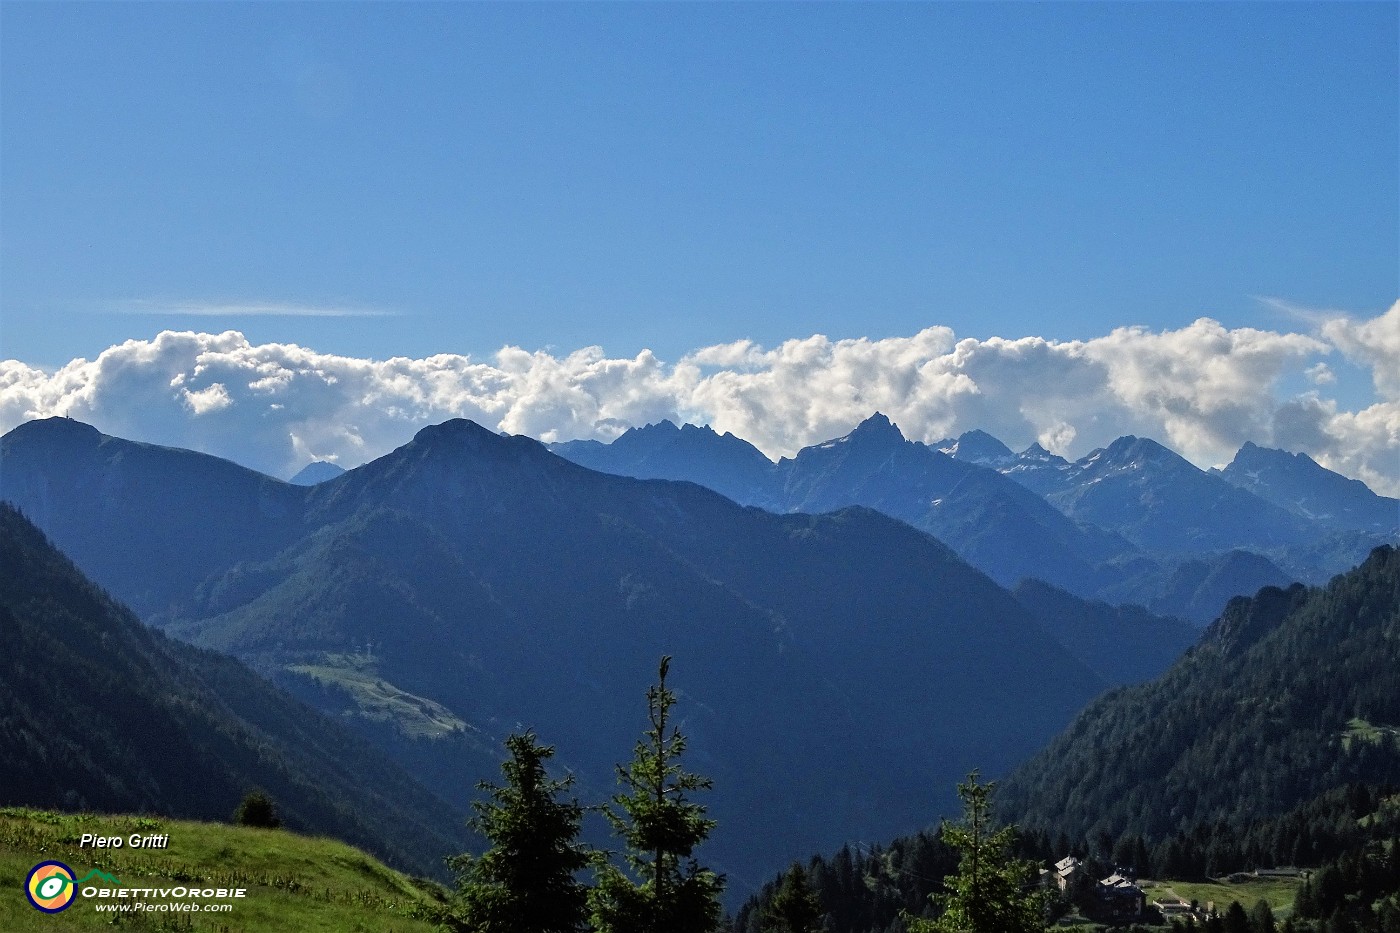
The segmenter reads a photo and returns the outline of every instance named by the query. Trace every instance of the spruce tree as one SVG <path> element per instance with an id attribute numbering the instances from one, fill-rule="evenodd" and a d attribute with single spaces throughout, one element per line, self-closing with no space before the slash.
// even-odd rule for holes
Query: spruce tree
<path id="1" fill-rule="evenodd" d="M 713 786 L 710 780 L 684 770 L 680 761 L 687 742 L 670 717 L 677 698 L 666 685 L 670 656 L 661 658 L 658 683 L 647 689 L 649 727 L 636 745 L 632 762 L 617 768 L 622 791 L 604 811 L 626 847 L 625 858 L 631 874 L 604 860 L 599 860 L 597 884 L 589 897 L 596 933 L 711 933 L 721 918 L 719 898 L 724 878 L 698 864 L 691 854 L 716 824 L 705 816 L 705 807 L 690 799 L 690 795 Z"/>
<path id="2" fill-rule="evenodd" d="M 800 863 L 794 863 L 784 876 L 771 902 L 764 911 L 761 928 L 764 933 L 819 933 L 824 913 L 819 900 L 808 879 L 807 873 Z"/>
<path id="3" fill-rule="evenodd" d="M 469 824 L 492 844 L 482 856 L 460 855 L 447 860 L 458 875 L 455 926 L 472 933 L 574 933 L 582 928 L 586 919 L 587 889 L 574 875 L 590 863 L 591 854 L 578 840 L 584 809 L 575 799 L 560 800 L 574 781 L 571 775 L 560 781 L 549 777 L 544 764 L 554 753 L 553 746 L 540 746 L 533 732 L 509 736 L 505 743 L 511 757 L 501 765 L 506 784 L 498 786 L 485 782 L 477 786 L 492 799 L 472 803 L 476 814 Z"/>
<path id="4" fill-rule="evenodd" d="M 1277 927 L 1274 915 L 1270 905 L 1265 899 L 1259 899 L 1251 911 L 1250 916 L 1251 933 L 1276 933 Z"/>
<path id="5" fill-rule="evenodd" d="M 1224 913 L 1223 926 L 1225 933 L 1250 933 L 1251 926 L 1248 915 L 1244 907 L 1237 901 L 1233 901 Z"/>
<path id="6" fill-rule="evenodd" d="M 1045 929 L 1045 897 L 1039 889 L 1037 864 L 1014 857 L 1015 828 L 1010 826 L 995 830 L 991 826 L 991 799 L 994 783 L 980 784 L 976 770 L 957 789 L 964 806 L 964 817 L 960 824 L 945 823 L 940 831 L 943 841 L 961 853 L 958 871 L 944 880 L 948 893 L 932 897 L 944 910 L 935 921 L 904 915 L 909 933 L 1042 933 Z"/>

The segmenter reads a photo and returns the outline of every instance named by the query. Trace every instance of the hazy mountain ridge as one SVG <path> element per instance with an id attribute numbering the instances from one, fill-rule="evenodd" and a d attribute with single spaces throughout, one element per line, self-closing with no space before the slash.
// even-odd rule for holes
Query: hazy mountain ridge
<path id="1" fill-rule="evenodd" d="M 552 449 L 606 472 L 685 479 L 726 492 L 741 502 L 778 511 L 821 511 L 857 504 L 875 508 L 929 532 L 1006 586 L 1025 578 L 1041 579 L 1086 598 L 1145 605 L 1154 612 L 1179 615 L 1205 625 L 1230 597 L 1296 579 L 1317 583 L 1360 562 L 1371 548 L 1400 534 L 1394 519 L 1388 537 L 1382 526 L 1385 500 L 1318 466 L 1309 476 L 1328 488 L 1341 485 L 1354 498 L 1380 500 L 1361 517 L 1320 524 L 1194 466 L 1151 439 L 1125 437 L 1072 463 L 1035 445 L 1017 454 L 986 432 L 974 431 L 930 445 L 908 441 L 886 417 L 877 413 L 844 437 L 811 446 L 765 469 L 750 446 L 742 470 L 735 470 L 705 446 L 719 436 L 706 429 L 691 429 L 688 460 L 675 458 L 674 438 L 686 431 L 669 424 L 629 430 L 612 443 L 570 442 Z"/>
<path id="2" fill-rule="evenodd" d="M 303 489 L 214 456 L 106 436 L 84 423 L 62 417 L 23 423 L 0 439 L 0 496 L 15 503 L 93 579 L 142 616 L 166 610 L 208 576 L 242 559 L 271 557 L 305 533 L 301 525 Z M 169 535 L 171 528 L 188 529 L 187 534 Z M 240 502 L 240 509 L 229 509 L 228 502 Z"/>
<path id="3" fill-rule="evenodd" d="M 1115 685 L 1136 683 L 1156 677 L 1199 640 L 1200 630 L 1180 617 L 1157 615 L 1137 605 L 1118 606 L 1084 600 L 1041 581 L 1029 579 L 1018 583 L 1011 592 L 1033 619 L 1072 654 Z"/>
<path id="4" fill-rule="evenodd" d="M 655 425 L 627 432 L 611 444 L 583 448 L 557 444 L 552 448 L 566 458 L 581 454 L 579 463 L 619 475 L 654 476 L 668 466 L 668 478 L 689 480 L 729 494 L 738 502 L 780 512 L 824 512 L 855 505 L 873 508 L 932 534 L 1005 586 L 1027 576 L 1041 577 L 1080 593 L 1092 589 L 1097 565 L 1127 548 L 1126 543 L 1098 530 L 1083 528 L 993 470 L 960 461 L 925 444 L 908 441 L 888 419 L 877 413 L 846 436 L 805 448 L 793 457 L 760 468 L 750 456 L 740 470 L 712 455 L 681 463 L 648 454 L 654 448 L 671 451 L 671 429 Z M 710 432 L 693 436 L 692 447 L 719 437 Z"/>
<path id="5" fill-rule="evenodd" d="M 646 433 L 627 432 L 610 444 L 587 440 L 571 441 L 546 445 L 553 452 L 580 465 L 604 472 L 619 472 L 606 468 L 620 457 L 628 461 L 627 475 L 642 479 L 669 479 L 696 482 L 744 504 L 762 504 L 770 494 L 772 462 L 752 445 L 730 433 L 719 435 L 708 426 L 676 425 L 667 419 L 647 427 Z"/>

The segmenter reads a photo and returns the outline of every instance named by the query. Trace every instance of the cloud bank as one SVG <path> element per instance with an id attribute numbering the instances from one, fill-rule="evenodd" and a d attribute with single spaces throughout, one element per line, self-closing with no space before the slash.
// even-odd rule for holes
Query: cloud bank
<path id="1" fill-rule="evenodd" d="M 1056 341 L 1038 337 L 959 339 L 947 327 L 931 327 L 908 337 L 834 340 L 818 335 L 767 348 L 745 341 L 706 347 L 668 364 L 647 350 L 630 359 L 610 358 L 597 346 L 562 355 L 507 347 L 480 361 L 461 354 L 375 360 L 327 354 L 293 344 L 251 344 L 242 333 L 162 332 L 152 340 L 131 340 L 48 373 L 15 360 L 0 362 L 0 429 L 7 430 L 28 419 L 66 414 L 118 436 L 204 450 L 284 477 L 315 457 L 354 466 L 403 444 L 422 425 L 465 416 L 495 429 L 550 441 L 577 438 L 611 439 L 628 427 L 668 418 L 708 424 L 748 439 L 773 458 L 843 433 L 877 409 L 888 414 L 911 439 L 934 440 L 980 426 L 1018 449 L 1034 441 L 1072 458 L 1128 432 L 1157 438 L 1201 466 L 1227 461 L 1244 441 L 1302 452 L 1384 494 L 1400 495 L 1400 309 L 1400 302 L 1371 320 L 1329 317 L 1302 334 L 1227 327 L 1207 318 L 1170 332 L 1128 326 L 1086 341 Z M 1341 360 L 1371 372 L 1374 394 L 1368 406 L 1349 411 L 1328 395 Z M 1289 395 L 1285 385 L 1309 387 Z"/>

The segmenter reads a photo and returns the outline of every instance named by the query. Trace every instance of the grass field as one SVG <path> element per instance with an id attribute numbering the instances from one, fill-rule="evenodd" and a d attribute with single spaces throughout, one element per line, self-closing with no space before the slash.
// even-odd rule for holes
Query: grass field
<path id="1" fill-rule="evenodd" d="M 1233 901 L 1238 901 L 1248 910 L 1261 899 L 1268 902 L 1276 917 L 1281 918 L 1289 915 L 1302 880 L 1298 878 L 1284 879 L 1253 879 L 1237 883 L 1217 882 L 1145 881 L 1141 883 L 1149 901 L 1163 899 L 1170 890 L 1187 902 L 1196 901 L 1203 905 L 1213 901 L 1218 910 L 1224 910 Z"/>
<path id="2" fill-rule="evenodd" d="M 299 836 L 288 832 L 163 819 L 59 813 L 5 807 L 0 814 L 0 930 L 11 933 L 117 928 L 135 931 L 287 931 L 293 933 L 428 933 L 436 928 L 432 919 L 444 903 L 445 891 L 433 882 L 410 879 L 348 845 L 328 839 Z M 233 905 L 224 913 L 99 913 L 96 905 L 137 900 L 155 904 L 176 902 L 175 898 L 154 896 L 117 901 L 78 897 L 70 907 L 52 916 L 35 910 L 25 897 L 24 882 L 32 866 L 44 860 L 61 860 L 80 878 L 96 868 L 120 880 L 123 888 L 246 888 L 246 898 L 199 901 Z M 132 834 L 169 834 L 167 849 L 95 849 L 76 845 L 83 833 L 126 838 Z"/>

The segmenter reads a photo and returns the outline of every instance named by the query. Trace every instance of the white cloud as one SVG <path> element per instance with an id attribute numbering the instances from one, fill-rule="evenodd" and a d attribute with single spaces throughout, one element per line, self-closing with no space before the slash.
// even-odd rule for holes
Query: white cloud
<path id="1" fill-rule="evenodd" d="M 1371 320 L 1326 317 L 1310 334 L 1227 328 L 1207 318 L 1170 332 L 1126 327 L 1087 341 L 1056 341 L 1035 337 L 958 340 L 947 327 L 932 327 L 908 337 L 833 340 L 820 335 L 790 340 L 770 349 L 745 341 L 702 348 L 671 364 L 645 351 L 630 359 L 611 358 L 596 346 L 561 355 L 506 346 L 486 360 L 457 355 L 372 360 L 326 354 L 292 344 L 252 344 L 240 333 L 163 332 L 150 341 L 132 340 L 47 373 L 15 360 L 0 362 L 0 429 L 31 418 L 66 413 L 116 435 L 206 450 L 284 476 L 315 456 L 353 466 L 406 442 L 419 427 L 451 417 L 469 417 L 494 429 L 554 440 L 578 437 L 612 438 L 627 427 L 667 418 L 704 422 L 751 440 L 772 457 L 842 434 L 876 409 L 887 413 L 910 437 L 931 441 L 979 426 L 1019 449 L 1036 440 L 1057 453 L 1076 457 L 1127 432 L 1156 437 L 1202 466 L 1227 461 L 1245 440 L 1303 452 L 1392 496 L 1400 491 L 1400 303 Z M 1334 353 L 1372 371 L 1375 403 L 1353 411 L 1320 394 L 1332 372 L 1321 358 Z M 1286 396 L 1279 386 L 1295 378 L 1310 379 L 1315 388 L 1302 396 Z"/>
<path id="2" fill-rule="evenodd" d="M 188 408 L 196 415 L 204 415 L 224 409 L 231 405 L 232 401 L 225 386 L 220 383 L 213 383 L 200 391 L 191 391 L 187 389 L 182 389 L 184 400 Z"/>
<path id="3" fill-rule="evenodd" d="M 1358 321 L 1351 317 L 1333 316 L 1321 324 L 1321 334 L 1346 356 L 1361 365 L 1371 368 L 1376 392 L 1384 398 L 1393 401 L 1400 401 L 1400 301 L 1385 313 L 1373 319 Z"/>
<path id="4" fill-rule="evenodd" d="M 1336 375 L 1327 364 L 1323 362 L 1319 362 L 1305 370 L 1304 374 L 1310 382 L 1316 385 L 1330 385 L 1336 383 Z"/>

